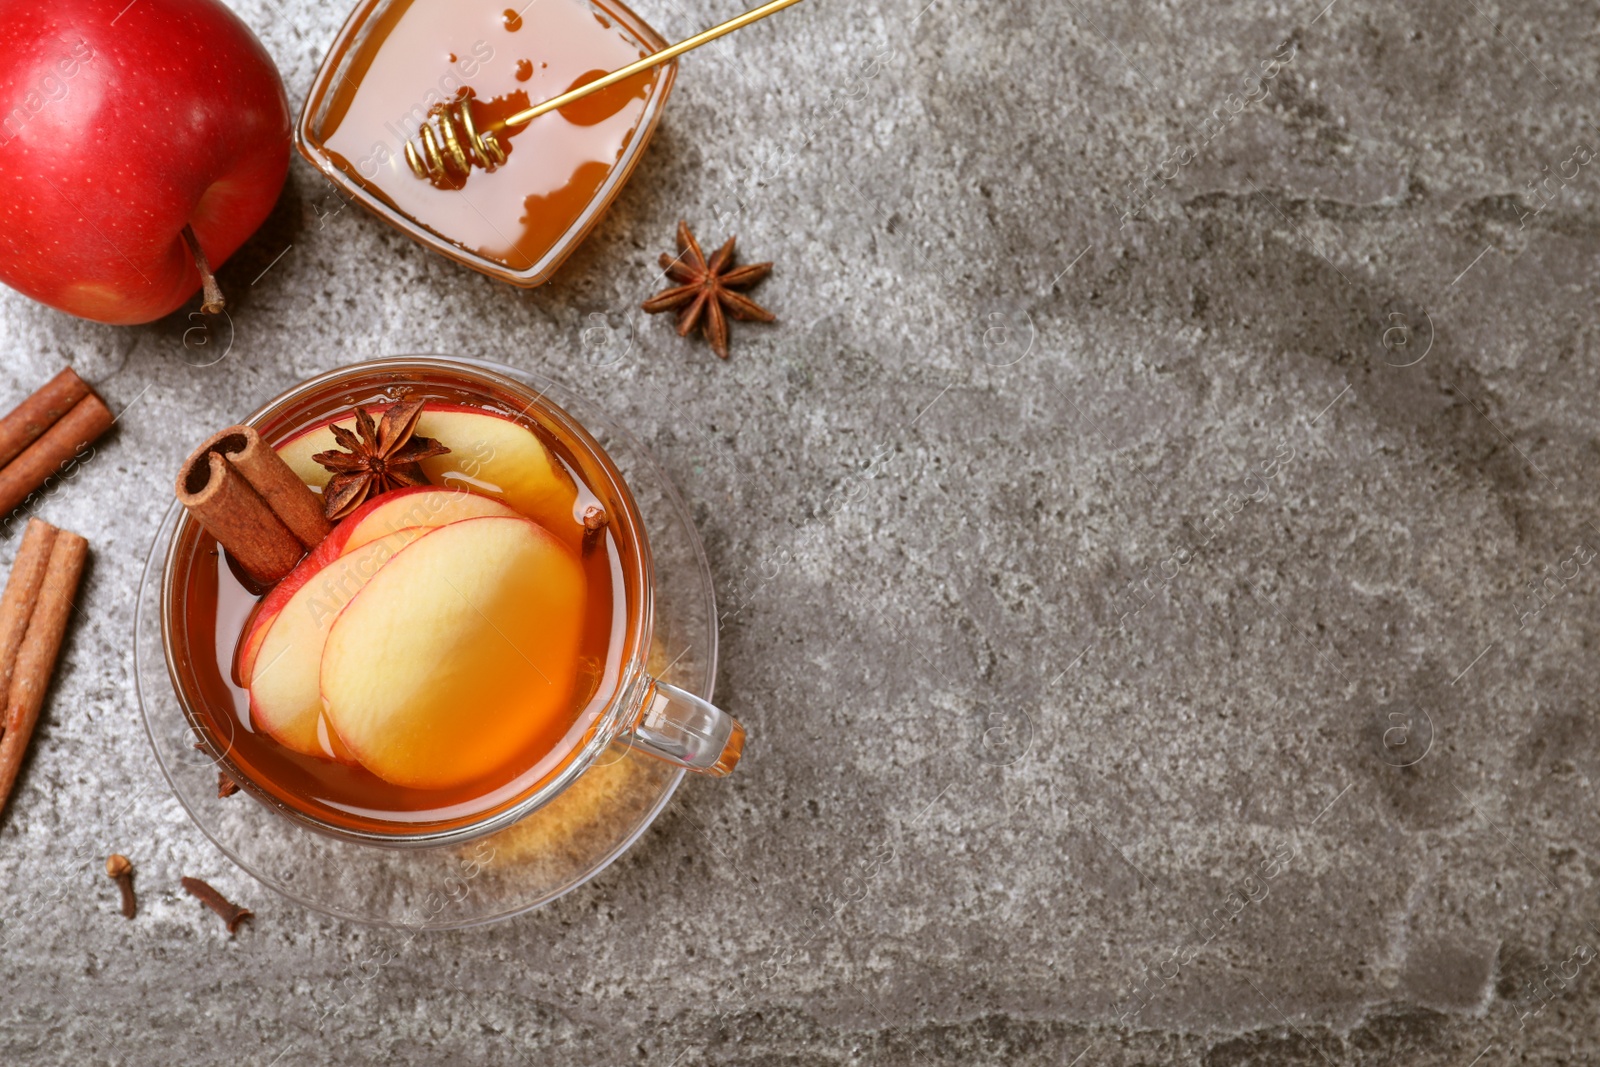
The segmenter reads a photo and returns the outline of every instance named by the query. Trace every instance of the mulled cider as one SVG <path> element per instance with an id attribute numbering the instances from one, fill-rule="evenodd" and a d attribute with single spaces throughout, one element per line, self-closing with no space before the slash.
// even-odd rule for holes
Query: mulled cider
<path id="1" fill-rule="evenodd" d="M 601 0 L 369 0 L 352 18 L 325 64 L 298 130 L 302 149 L 313 163 L 354 189 L 365 203 L 408 230 L 416 223 L 458 259 L 519 284 L 539 284 L 597 220 L 637 159 L 671 84 L 672 67 L 652 69 L 529 122 L 495 132 L 506 158 L 496 166 L 425 180 L 413 173 L 403 150 L 442 107 L 466 94 L 479 129 L 590 81 L 662 47 L 664 42 L 622 5 Z"/>
<path id="2" fill-rule="evenodd" d="M 509 807 L 558 775 L 594 732 L 622 686 L 646 589 L 625 489 L 586 434 L 562 413 L 502 384 L 434 371 L 326 389 L 264 419 L 258 433 L 304 484 L 322 493 L 333 527 L 286 575 L 266 588 L 241 571 L 200 523 L 188 524 L 173 544 L 168 594 L 180 606 L 183 641 L 168 661 L 197 731 L 225 770 L 265 799 L 324 824 L 372 835 L 469 824 Z"/>

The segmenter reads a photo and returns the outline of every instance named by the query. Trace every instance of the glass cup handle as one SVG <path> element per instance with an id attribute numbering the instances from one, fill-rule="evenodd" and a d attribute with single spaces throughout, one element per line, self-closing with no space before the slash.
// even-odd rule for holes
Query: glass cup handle
<path id="1" fill-rule="evenodd" d="M 744 727 L 730 715 L 684 689 L 647 677 L 644 692 L 634 723 L 616 738 L 635 749 L 693 772 L 720 777 L 730 773 L 741 756 L 745 738 Z"/>

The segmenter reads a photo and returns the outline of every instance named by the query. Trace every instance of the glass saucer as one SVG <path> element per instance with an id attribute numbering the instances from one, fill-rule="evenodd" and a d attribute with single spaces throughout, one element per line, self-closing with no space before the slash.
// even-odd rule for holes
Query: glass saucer
<path id="1" fill-rule="evenodd" d="M 160 631 L 162 565 L 181 510 L 174 502 L 156 533 L 139 586 L 135 623 L 135 682 L 139 704 L 158 764 L 181 804 L 200 830 L 249 875 L 300 904 L 343 919 L 408 929 L 459 928 L 508 918 L 545 905 L 594 878 L 643 834 L 672 797 L 685 772 L 617 743 L 557 799 L 507 829 L 462 845 L 402 851 L 338 840 L 302 828 L 255 801 L 247 791 L 218 799 L 216 765 L 194 746 L 194 736 L 169 680 Z M 541 391 L 579 420 L 606 450 L 629 484 L 648 532 L 655 563 L 655 621 L 649 668 L 656 676 L 710 700 L 717 662 L 717 618 L 711 574 L 688 510 L 645 446 L 601 409 L 557 383 L 514 367 L 449 356 L 514 378 Z"/>

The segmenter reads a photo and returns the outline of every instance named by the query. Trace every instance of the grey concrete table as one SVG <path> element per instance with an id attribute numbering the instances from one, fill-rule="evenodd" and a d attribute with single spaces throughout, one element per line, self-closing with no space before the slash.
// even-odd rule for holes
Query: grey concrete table
<path id="1" fill-rule="evenodd" d="M 108 329 L 0 297 L 0 402 L 10 403 L 69 361 L 125 412 L 113 437 L 41 514 L 92 539 L 94 562 L 29 767 L 0 829 L 0 1059 L 7 1063 L 1118 1064 L 1560 1064 L 1596 1056 L 1600 862 L 1596 519 L 1600 171 L 1591 166 L 1600 29 L 1592 5 L 1299 0 L 1281 5 L 815 1 L 687 60 L 665 123 L 629 189 L 552 285 L 523 294 L 446 264 L 336 200 L 301 162 L 273 219 L 221 273 L 237 301 L 229 358 L 201 368 L 177 318 L 140 329 Z M 649 442 L 693 507 L 727 613 L 717 696 L 751 725 L 750 753 L 734 779 L 690 782 L 641 844 L 598 880 L 546 910 L 496 927 L 412 937 L 320 918 L 255 885 L 192 828 L 155 771 L 131 693 L 132 590 L 175 465 L 198 436 L 301 377 L 352 360 L 420 349 L 480 354 L 554 376 L 606 405 Z M 781 324 L 738 328 L 729 364 L 638 311 L 679 217 L 780 266 L 759 293 Z M 300 0 L 241 3 L 282 68 L 296 109 L 344 11 Z M 176 888 L 179 874 L 203 875 L 257 912 L 236 939 Z M 145 913 L 126 923 L 99 863 L 113 849 L 136 857 Z M 733 14 L 737 3 L 641 3 L 671 37 Z M 626 358 L 596 361 L 583 331 L 604 326 Z"/>

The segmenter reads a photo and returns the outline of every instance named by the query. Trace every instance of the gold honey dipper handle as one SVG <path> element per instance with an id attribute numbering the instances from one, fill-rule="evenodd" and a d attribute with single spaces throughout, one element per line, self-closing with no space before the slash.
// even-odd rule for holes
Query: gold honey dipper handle
<path id="1" fill-rule="evenodd" d="M 481 131 L 475 127 L 471 113 L 471 96 L 461 95 L 436 113 L 435 126 L 424 122 L 419 135 L 420 151 L 412 141 L 404 145 L 407 162 L 417 177 L 432 180 L 466 176 L 474 164 L 491 171 L 506 160 L 505 152 L 493 135 L 497 130 L 526 124 L 538 116 L 560 108 L 674 58 L 794 4 L 800 0 L 771 0 L 760 6 L 572 90 L 514 114 Z"/>

